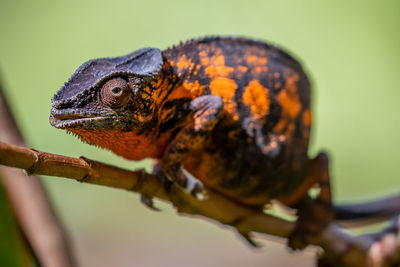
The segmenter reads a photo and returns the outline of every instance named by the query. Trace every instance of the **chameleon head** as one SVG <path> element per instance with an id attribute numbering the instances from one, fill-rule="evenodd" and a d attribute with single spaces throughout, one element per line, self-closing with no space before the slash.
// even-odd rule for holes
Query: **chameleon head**
<path id="1" fill-rule="evenodd" d="M 85 63 L 77 69 L 68 82 L 65 83 L 52 99 L 52 107 L 50 117 L 50 123 L 53 127 L 64 129 L 77 135 L 87 142 L 111 149 L 109 144 L 113 140 L 95 140 L 100 136 L 104 138 L 115 130 L 121 133 L 139 131 L 150 120 L 153 114 L 151 101 L 144 99 L 144 96 L 153 94 L 150 86 L 144 87 L 161 72 L 163 61 L 162 54 L 158 49 L 150 48 L 145 48 L 125 56 L 92 60 Z M 99 136 L 98 131 L 108 132 Z"/>

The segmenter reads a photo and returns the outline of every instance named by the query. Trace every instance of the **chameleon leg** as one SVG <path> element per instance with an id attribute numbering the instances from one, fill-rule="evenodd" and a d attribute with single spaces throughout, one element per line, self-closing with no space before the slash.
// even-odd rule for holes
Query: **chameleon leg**
<path id="1" fill-rule="evenodd" d="M 168 191 L 171 185 L 171 181 L 167 179 L 163 170 L 162 169 L 160 162 L 158 159 L 153 159 L 153 169 L 152 174 L 158 178 L 163 185 L 166 190 Z M 142 193 L 140 199 L 142 203 L 143 204 L 148 208 L 154 211 L 161 211 L 160 209 L 154 206 L 154 202 L 153 199 L 154 195 L 153 192 L 147 192 L 146 194 Z M 141 181 L 142 180 L 138 181 L 141 182 Z"/>
<path id="2" fill-rule="evenodd" d="M 308 173 L 309 178 L 310 176 L 317 177 L 320 190 L 319 195 L 314 199 L 307 197 L 299 207 L 299 212 L 298 219 L 296 223 L 296 227 L 289 238 L 288 245 L 293 249 L 302 249 L 308 245 L 308 238 L 321 232 L 333 219 L 333 210 L 330 183 L 328 164 L 328 156 L 324 153 L 320 153 L 316 158 L 311 161 Z"/>
<path id="3" fill-rule="evenodd" d="M 200 197 L 203 187 L 201 182 L 183 168 L 182 163 L 185 158 L 190 152 L 201 144 L 207 137 L 221 117 L 223 113 L 223 102 L 221 97 L 213 95 L 206 95 L 193 99 L 190 103 L 189 107 L 193 114 L 193 121 L 178 132 L 177 136 L 174 139 L 169 145 L 163 155 L 161 162 L 162 168 L 167 177 L 182 187 L 187 192 Z"/>

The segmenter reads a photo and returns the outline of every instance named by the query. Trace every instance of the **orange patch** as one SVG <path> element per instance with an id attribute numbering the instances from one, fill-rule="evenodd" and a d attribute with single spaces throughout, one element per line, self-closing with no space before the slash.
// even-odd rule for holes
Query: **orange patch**
<path id="1" fill-rule="evenodd" d="M 299 98 L 298 91 L 298 85 L 297 83 L 299 78 L 298 74 L 295 73 L 288 77 L 284 86 L 284 87 L 277 96 L 277 100 L 282 109 L 282 114 L 280 120 L 274 128 L 273 132 L 283 133 L 284 131 L 285 136 L 290 139 L 294 131 L 296 118 L 297 119 L 302 108 L 302 105 Z"/>
<path id="2" fill-rule="evenodd" d="M 200 96 L 203 94 L 204 86 L 200 85 L 200 84 L 197 80 L 193 82 L 184 81 L 183 86 L 189 91 L 193 98 Z"/>
<path id="3" fill-rule="evenodd" d="M 243 73 L 247 72 L 248 68 L 245 66 L 240 65 L 237 67 L 238 71 Z"/>
<path id="4" fill-rule="evenodd" d="M 214 64 L 217 65 L 224 65 L 225 63 L 225 59 L 223 55 L 217 55 L 213 57 Z"/>
<path id="5" fill-rule="evenodd" d="M 231 79 L 222 77 L 218 77 L 214 79 L 213 79 L 210 84 L 211 93 L 214 95 L 218 95 L 222 97 L 224 104 L 224 110 L 229 113 L 233 115 L 237 115 L 236 104 L 234 100 L 235 93 L 238 86 L 237 85 L 235 81 Z"/>
<path id="6" fill-rule="evenodd" d="M 234 72 L 234 68 L 230 67 L 227 67 L 223 65 L 215 65 L 217 66 L 210 65 L 212 66 L 208 66 L 205 70 L 205 72 L 210 78 L 219 77 L 228 77 Z"/>
<path id="7" fill-rule="evenodd" d="M 285 83 L 284 87 L 279 94 L 278 93 L 277 99 L 282 108 L 282 112 L 287 114 L 293 119 L 297 117 L 301 109 L 302 105 L 299 98 L 298 93 L 298 82 L 299 78 L 298 74 L 294 73 L 293 74 L 291 73 L 287 79 Z"/>
<path id="8" fill-rule="evenodd" d="M 201 65 L 206 66 L 210 65 L 210 60 L 205 51 L 201 51 L 199 54 L 200 60 Z"/>
<path id="9" fill-rule="evenodd" d="M 245 56 L 245 59 L 248 65 L 253 66 L 265 66 L 267 64 L 268 60 L 266 57 L 263 57 L 250 54 Z"/>
<path id="10" fill-rule="evenodd" d="M 259 74 L 263 72 L 268 72 L 268 67 L 266 66 L 257 66 L 253 68 L 251 72 L 254 74 Z"/>
<path id="11" fill-rule="evenodd" d="M 173 89 L 173 91 L 169 94 L 168 99 L 169 100 L 181 98 L 194 98 L 193 92 L 192 92 L 184 85 Z M 166 89 L 165 92 L 166 93 L 167 93 Z"/>
<path id="12" fill-rule="evenodd" d="M 194 67 L 194 63 L 192 63 L 192 61 L 185 56 L 187 55 L 183 55 L 183 57 L 182 55 L 177 63 L 177 67 L 181 70 L 183 69 L 188 70 L 193 68 Z"/>
<path id="13" fill-rule="evenodd" d="M 304 125 L 310 127 L 312 122 L 312 118 L 311 113 L 309 109 L 308 109 L 304 111 L 303 116 L 303 121 Z"/>
<path id="14" fill-rule="evenodd" d="M 217 50 L 213 56 L 209 57 L 205 51 L 201 51 L 199 54 L 201 66 L 202 64 L 205 68 L 205 72 L 210 78 L 223 77 L 229 77 L 235 70 L 233 67 L 225 66 L 225 58 L 221 50 Z"/>
<path id="15" fill-rule="evenodd" d="M 281 133 L 286 126 L 287 124 L 287 120 L 285 117 L 281 119 L 275 126 L 273 130 L 275 132 Z"/>
<path id="16" fill-rule="evenodd" d="M 80 136 L 82 140 L 94 144 L 112 151 L 116 154 L 130 160 L 140 160 L 146 158 L 160 158 L 162 155 L 171 138 L 169 132 L 157 139 L 144 135 L 137 135 L 133 132 L 121 132 L 117 130 L 96 130 L 76 129 L 72 128 L 67 130 Z"/>
<path id="17" fill-rule="evenodd" d="M 151 99 L 151 96 L 145 93 L 142 93 L 141 96 L 142 99 L 149 100 Z"/>
<path id="18" fill-rule="evenodd" d="M 289 115 L 289 117 L 293 119 L 297 117 L 301 109 L 301 104 L 297 95 L 290 95 L 286 90 L 282 90 L 277 97 L 277 99 L 279 103 L 282 108 L 282 113 L 285 113 Z"/>
<path id="19" fill-rule="evenodd" d="M 155 79 L 150 82 L 150 83 L 153 88 L 155 88 L 160 87 L 163 81 L 163 79 Z"/>
<path id="20" fill-rule="evenodd" d="M 268 89 L 264 88 L 257 80 L 252 80 L 247 86 L 243 94 L 243 103 L 249 106 L 251 111 L 252 116 L 257 119 L 260 119 L 264 117 L 268 114 L 270 102 L 268 93 Z"/>
<path id="21" fill-rule="evenodd" d="M 205 73 L 211 78 L 220 77 L 228 77 L 234 72 L 234 68 L 225 66 L 225 60 L 224 56 L 220 55 L 216 55 L 212 57 L 212 64 L 205 69 Z"/>

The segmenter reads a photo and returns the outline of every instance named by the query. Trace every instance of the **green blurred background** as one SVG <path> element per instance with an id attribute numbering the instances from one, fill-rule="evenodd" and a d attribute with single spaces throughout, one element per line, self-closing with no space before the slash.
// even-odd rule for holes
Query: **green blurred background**
<path id="1" fill-rule="evenodd" d="M 396 0 L 369 1 L 363 0 L 322 1 L 318 0 L 298 1 L 219 1 L 215 0 L 191 1 L 131 1 L 125 0 L 103 1 L 0 0 L 0 67 L 2 79 L 21 127 L 30 146 L 40 150 L 72 156 L 84 156 L 129 168 L 148 165 L 148 161 L 137 165 L 119 158 L 108 152 L 83 144 L 77 139 L 51 127 L 48 122 L 51 97 L 81 63 L 91 58 L 122 55 L 143 47 L 151 46 L 163 49 L 182 40 L 205 35 L 241 35 L 267 40 L 285 47 L 302 61 L 313 82 L 314 125 L 310 155 L 314 155 L 322 149 L 328 151 L 331 157 L 331 169 L 336 202 L 362 200 L 398 192 L 400 188 L 399 178 L 400 124 L 400 2 Z M 177 216 L 169 204 L 155 203 L 164 210 L 160 213 L 149 211 L 140 204 L 137 195 L 98 186 L 80 184 L 69 180 L 45 177 L 44 181 L 58 211 L 72 237 L 75 252 L 82 266 L 184 266 L 189 263 L 193 266 L 285 266 L 292 264 L 309 265 L 313 262 L 311 249 L 301 254 L 288 254 L 281 241 L 267 242 L 262 250 L 251 250 L 233 232 L 203 220 Z"/>

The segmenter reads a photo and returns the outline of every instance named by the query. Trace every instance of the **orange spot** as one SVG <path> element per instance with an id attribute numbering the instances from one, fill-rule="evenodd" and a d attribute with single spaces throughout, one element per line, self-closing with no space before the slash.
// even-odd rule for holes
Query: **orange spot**
<path id="1" fill-rule="evenodd" d="M 201 96 L 203 94 L 204 86 L 200 85 L 200 84 L 197 80 L 193 82 L 184 81 L 183 86 L 189 91 L 193 98 L 196 97 Z"/>
<path id="2" fill-rule="evenodd" d="M 282 132 L 285 127 L 287 123 L 287 119 L 284 117 L 275 125 L 274 130 L 274 132 Z"/>
<path id="3" fill-rule="evenodd" d="M 224 104 L 224 110 L 229 113 L 233 115 L 237 115 L 236 104 L 234 100 L 235 93 L 238 86 L 237 85 L 235 81 L 231 79 L 223 77 L 218 77 L 214 79 L 213 79 L 210 84 L 211 93 L 214 95 L 218 95 L 222 97 Z"/>
<path id="4" fill-rule="evenodd" d="M 194 63 L 190 62 L 192 61 L 185 56 L 187 55 L 182 55 L 184 56 L 181 56 L 177 64 L 177 67 L 182 70 L 183 69 L 192 69 L 194 65 Z"/>
<path id="5" fill-rule="evenodd" d="M 216 65 L 224 65 L 225 63 L 225 59 L 223 55 L 219 55 L 217 56 L 216 56 L 213 58 L 215 66 Z"/>
<path id="6" fill-rule="evenodd" d="M 277 96 L 277 100 L 282 109 L 281 119 L 274 128 L 273 132 L 284 133 L 287 139 L 291 139 L 295 128 L 295 123 L 297 119 L 302 108 L 302 104 L 300 101 L 298 93 L 298 85 L 297 83 L 299 78 L 298 74 L 294 73 L 289 73 L 291 74 L 286 80 L 284 87 Z"/>
<path id="7" fill-rule="evenodd" d="M 264 117 L 268 114 L 270 102 L 268 93 L 268 89 L 264 88 L 257 80 L 252 80 L 247 86 L 243 94 L 243 103 L 249 106 L 251 111 L 252 116 L 257 119 L 260 119 Z"/>
<path id="8" fill-rule="evenodd" d="M 206 66 L 210 65 L 210 59 L 208 57 L 206 52 L 205 51 L 201 51 L 199 54 L 200 60 L 201 65 Z"/>
<path id="9" fill-rule="evenodd" d="M 142 93 L 141 96 L 142 99 L 149 100 L 151 99 L 151 96 L 145 93 Z"/>
<path id="10" fill-rule="evenodd" d="M 245 56 L 245 59 L 248 65 L 253 66 L 265 66 L 267 64 L 268 60 L 266 57 L 263 57 L 250 54 Z"/>
<path id="11" fill-rule="evenodd" d="M 225 60 L 224 56 L 220 55 L 216 55 L 214 57 L 213 55 L 211 62 L 213 63 L 205 69 L 205 73 L 211 78 L 220 77 L 228 77 L 234 72 L 234 68 L 225 66 Z"/>
<path id="12" fill-rule="evenodd" d="M 187 90 L 187 88 L 182 85 L 183 86 L 179 86 L 172 88 L 173 84 L 169 82 L 169 79 L 164 79 L 164 83 L 159 87 L 159 90 L 157 90 L 158 94 L 152 96 L 153 101 L 155 106 L 160 107 L 166 99 L 169 100 L 180 98 L 193 98 L 193 96 L 191 92 Z"/>
<path id="13" fill-rule="evenodd" d="M 181 98 L 192 98 L 194 97 L 188 88 L 184 85 L 173 89 L 173 91 L 169 94 L 168 99 L 169 100 Z"/>
<path id="14" fill-rule="evenodd" d="M 232 67 L 225 66 L 225 58 L 223 54 L 222 56 L 222 52 L 220 49 L 215 52 L 215 54 L 210 57 L 205 51 L 201 51 L 199 54 L 200 60 L 201 65 L 205 67 L 205 72 L 210 78 L 223 77 L 228 77 L 236 70 Z"/>
<path id="15" fill-rule="evenodd" d="M 286 90 L 282 90 L 277 97 L 277 99 L 279 103 L 282 108 L 282 113 L 287 114 L 288 114 L 291 119 L 296 118 L 299 113 L 301 109 L 301 104 L 297 95 L 289 95 L 287 91 Z"/>
<path id="16" fill-rule="evenodd" d="M 304 125 L 310 127 L 312 122 L 312 120 L 311 113 L 309 109 L 308 109 L 304 111 L 303 116 L 303 121 Z"/>
<path id="17" fill-rule="evenodd" d="M 258 75 L 263 72 L 267 72 L 268 70 L 267 64 L 268 62 L 268 58 L 265 56 L 257 55 L 250 53 L 248 53 L 244 58 L 251 71 L 253 75 Z"/>
<path id="18" fill-rule="evenodd" d="M 244 66 L 240 65 L 237 67 L 239 69 L 237 70 L 243 73 L 247 72 L 248 68 Z"/>
<path id="19" fill-rule="evenodd" d="M 199 54 L 200 57 L 207 57 L 207 53 L 204 51 L 200 51 Z"/>
<path id="20" fill-rule="evenodd" d="M 282 108 L 282 112 L 288 114 L 292 119 L 297 117 L 300 111 L 302 106 L 298 95 L 298 86 L 297 81 L 298 83 L 299 78 L 298 74 L 293 73 L 295 74 L 290 73 L 293 74 L 289 76 L 286 81 L 284 87 L 279 94 L 278 93 L 277 99 Z"/>
<path id="21" fill-rule="evenodd" d="M 257 74 L 258 74 L 262 72 L 268 72 L 268 67 L 266 66 L 257 66 L 252 69 L 252 73 Z"/>
<path id="22" fill-rule="evenodd" d="M 146 93 L 151 95 L 153 90 L 152 89 L 151 90 L 149 86 L 146 86 L 142 88 L 141 91 L 147 92 Z"/>
<path id="23" fill-rule="evenodd" d="M 234 72 L 234 68 L 230 67 L 227 67 L 223 65 L 217 65 L 215 66 L 211 65 L 205 69 L 205 73 L 211 78 L 220 77 L 228 77 Z"/>

